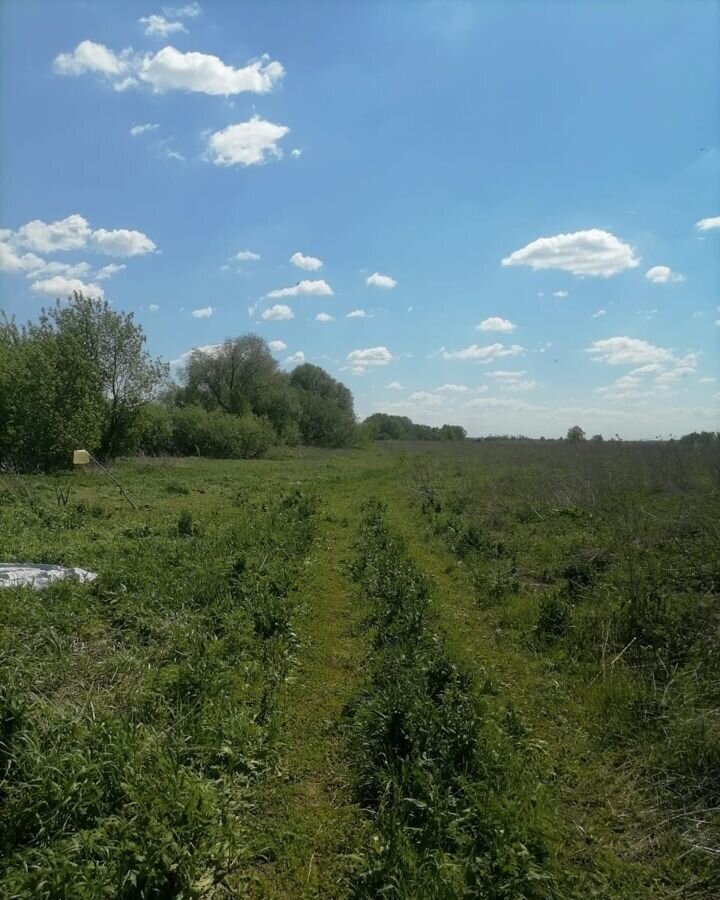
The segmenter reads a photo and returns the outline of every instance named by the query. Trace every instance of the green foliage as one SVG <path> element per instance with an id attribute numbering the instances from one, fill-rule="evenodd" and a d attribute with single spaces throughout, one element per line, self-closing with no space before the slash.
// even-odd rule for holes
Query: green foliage
<path id="1" fill-rule="evenodd" d="M 114 312 L 107 302 L 86 297 L 76 292 L 67 302 L 42 312 L 38 322 L 19 328 L 7 321 L 0 323 L 2 410 L 0 421 L 0 453 L 20 465 L 48 468 L 69 466 L 72 449 L 83 447 L 102 456 L 112 456 L 132 448 L 135 422 L 143 406 L 154 394 L 167 374 L 167 366 L 150 359 L 144 348 L 145 337 L 141 328 L 134 323 L 132 315 Z"/>
<path id="2" fill-rule="evenodd" d="M 216 481 L 213 507 L 186 506 L 178 521 L 174 498 L 164 491 L 155 498 L 162 511 L 146 524 L 124 528 L 106 502 L 101 529 L 94 516 L 78 513 L 73 520 L 39 498 L 34 508 L 0 509 L 0 533 L 9 554 L 50 555 L 76 554 L 81 547 L 101 576 L 92 586 L 60 582 L 39 595 L 28 588 L 3 591 L 0 624 L 0 894 L 11 897 L 74 898 L 233 897 L 245 894 L 251 853 L 248 820 L 262 782 L 277 766 L 279 698 L 297 648 L 290 625 L 295 609 L 293 590 L 314 536 L 315 500 L 299 491 L 249 495 L 241 511 L 228 503 L 229 515 L 217 516 L 223 500 Z M 269 596 L 284 629 L 257 629 L 252 623 L 264 616 Z M 242 575 L 228 563 L 229 556 L 243 559 Z M 121 512 L 128 524 L 139 516 L 126 505 Z"/>
<path id="3" fill-rule="evenodd" d="M 467 432 L 461 426 L 445 425 L 437 427 L 413 423 L 408 417 L 392 415 L 381 413 L 375 413 L 364 420 L 363 425 L 373 431 L 375 440 L 410 440 L 433 441 L 451 441 L 464 440 Z"/>
<path id="4" fill-rule="evenodd" d="M 428 616 L 429 590 L 427 581 L 408 556 L 403 543 L 388 529 L 385 510 L 376 502 L 369 502 L 365 509 L 353 573 L 372 609 L 373 650 L 368 661 L 369 681 L 352 708 L 348 726 L 357 768 L 358 801 L 375 811 L 376 847 L 365 858 L 366 867 L 354 882 L 352 894 L 358 897 L 436 898 L 479 895 L 493 898 L 550 897 L 554 879 L 543 837 L 519 796 L 508 793 L 512 749 L 485 718 L 483 709 L 473 693 L 471 676 L 454 665 L 437 637 L 430 630 Z"/>

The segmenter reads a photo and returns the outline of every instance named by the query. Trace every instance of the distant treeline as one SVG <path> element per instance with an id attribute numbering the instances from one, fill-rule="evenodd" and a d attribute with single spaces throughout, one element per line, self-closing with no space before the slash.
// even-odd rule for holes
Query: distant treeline
<path id="1" fill-rule="evenodd" d="M 265 340 L 252 334 L 230 339 L 210 349 L 193 351 L 173 382 L 168 366 L 146 353 L 144 332 L 131 315 L 113 310 L 107 302 L 76 293 L 67 302 L 42 311 L 38 321 L 20 326 L 4 317 L 0 322 L 0 462 L 45 469 L 69 465 L 73 449 L 83 448 L 104 459 L 133 453 L 199 455 L 230 458 L 262 456 L 271 446 L 303 444 L 331 447 L 349 446 L 360 438 L 350 390 L 319 367 L 304 363 L 289 373 L 281 371 Z"/>
<path id="2" fill-rule="evenodd" d="M 467 436 L 464 427 L 444 424 L 440 427 L 436 427 L 413 423 L 409 417 L 376 413 L 365 419 L 362 426 L 369 430 L 371 438 L 377 440 L 410 440 L 429 441 L 464 440 Z"/>

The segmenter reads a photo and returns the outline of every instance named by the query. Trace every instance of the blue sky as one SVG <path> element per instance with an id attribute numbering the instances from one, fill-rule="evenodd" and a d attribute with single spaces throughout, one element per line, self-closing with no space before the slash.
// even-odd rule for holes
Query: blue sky
<path id="1" fill-rule="evenodd" d="M 96 0 L 6 0 L 0 5 L 1 101 L 0 299 L 4 310 L 22 320 L 36 316 L 42 305 L 81 286 L 136 314 L 148 334 L 150 351 L 174 362 L 190 351 L 251 330 L 266 337 L 287 369 L 302 359 L 322 365 L 352 388 L 360 416 L 382 409 L 432 424 L 461 423 L 473 434 L 507 432 L 554 436 L 576 423 L 589 431 L 639 438 L 718 427 L 720 413 L 720 7 L 714 2 L 583 3 L 337 2 L 100 2 Z"/>

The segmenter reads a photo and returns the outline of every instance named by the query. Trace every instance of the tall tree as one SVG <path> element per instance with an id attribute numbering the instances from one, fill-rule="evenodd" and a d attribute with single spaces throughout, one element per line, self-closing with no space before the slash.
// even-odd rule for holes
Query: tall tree
<path id="1" fill-rule="evenodd" d="M 145 349 L 146 337 L 141 327 L 135 323 L 133 313 L 115 312 L 106 301 L 83 296 L 76 291 L 67 306 L 59 304 L 46 315 L 57 334 L 72 337 L 79 345 L 84 356 L 96 369 L 104 407 L 99 452 L 105 456 L 114 456 L 128 449 L 130 445 L 133 425 L 141 408 L 156 395 L 159 388 L 168 376 L 168 365 L 151 358 Z"/>

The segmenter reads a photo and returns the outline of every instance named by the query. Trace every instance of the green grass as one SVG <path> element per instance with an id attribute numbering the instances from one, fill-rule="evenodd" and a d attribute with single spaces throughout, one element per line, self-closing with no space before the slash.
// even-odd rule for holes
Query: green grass
<path id="1" fill-rule="evenodd" d="M 716 460 L 700 452 L 627 445 L 512 444 L 384 445 L 371 450 L 278 452 L 276 459 L 252 461 L 137 460 L 112 467 L 139 509 L 134 510 L 100 471 L 0 478 L 0 558 L 78 565 L 101 573 L 93 585 L 58 584 L 44 591 L 4 590 L 0 595 L 0 891 L 2 897 L 580 897 L 714 897 L 719 892 L 720 662 L 717 649 L 720 523 Z M 376 519 L 362 508 L 371 495 L 387 507 Z M 389 743 L 383 726 L 390 720 L 400 729 Z"/>

